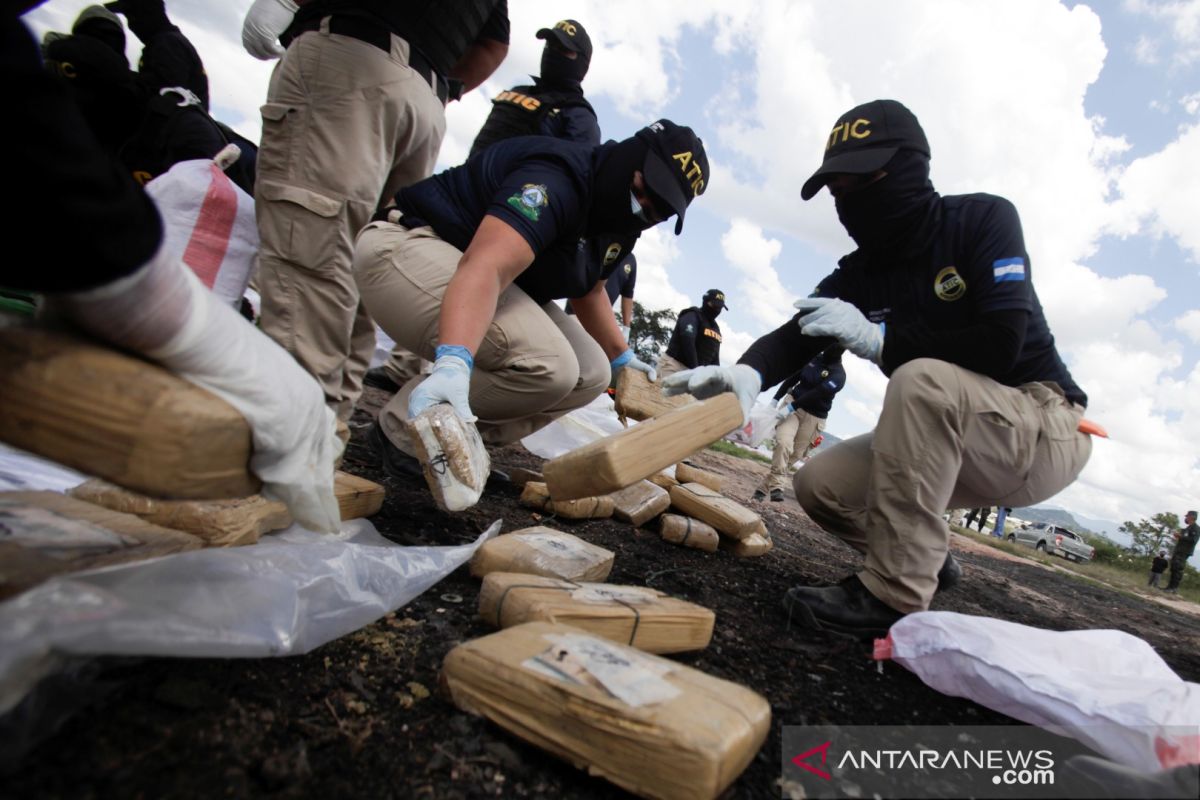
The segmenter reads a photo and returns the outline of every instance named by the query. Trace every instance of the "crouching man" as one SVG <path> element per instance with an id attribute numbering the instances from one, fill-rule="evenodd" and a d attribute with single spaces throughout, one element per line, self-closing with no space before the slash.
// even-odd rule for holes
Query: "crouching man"
<path id="1" fill-rule="evenodd" d="M 877 428 L 816 455 L 793 479 L 797 498 L 813 520 L 865 555 L 864 569 L 831 587 L 795 586 L 783 602 L 791 620 L 864 638 L 880 636 L 904 614 L 927 609 L 935 593 L 955 583 L 962 572 L 948 551 L 949 530 L 941 515 L 950 507 L 1030 506 L 1057 494 L 1077 477 L 1091 453 L 1090 437 L 1077 429 L 1087 401 L 1060 358 L 1036 294 L 1017 210 L 1009 201 L 989 194 L 940 197 L 929 179 L 930 148 L 916 117 L 898 101 L 881 99 L 852 109 L 838 120 L 827 141 L 823 163 L 801 189 L 805 201 L 827 186 L 842 224 L 858 246 L 820 284 L 812 297 L 796 302 L 797 316 L 753 344 L 733 368 L 710 367 L 677 374 L 663 382 L 667 393 L 687 391 L 702 398 L 726 389 L 737 392 L 747 413 L 755 397 L 834 343 L 878 365 L 890 378 Z"/>
<path id="2" fill-rule="evenodd" d="M 485 443 L 501 445 L 519 440 L 600 395 L 618 368 L 626 366 L 653 374 L 653 368 L 635 358 L 615 320 L 604 284 L 622 259 L 621 248 L 611 243 L 602 262 L 577 256 L 595 240 L 625 242 L 674 214 L 679 234 L 687 205 L 705 189 L 710 174 L 702 142 L 691 129 L 661 119 L 626 140 L 593 146 L 541 136 L 517 137 L 496 143 L 468 162 L 399 191 L 393 206 L 360 233 L 354 259 L 355 278 L 369 313 L 398 345 L 434 363 L 432 374 L 412 377 L 382 410 L 370 437 L 392 476 L 419 474 L 405 422 L 434 405 L 447 402 L 463 420 L 474 422 Z M 555 300 L 569 298 L 576 314 L 570 317 Z"/>

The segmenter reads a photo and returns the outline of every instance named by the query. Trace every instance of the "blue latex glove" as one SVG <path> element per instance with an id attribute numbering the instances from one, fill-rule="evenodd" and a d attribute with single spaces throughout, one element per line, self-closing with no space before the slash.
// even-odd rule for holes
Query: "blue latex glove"
<path id="1" fill-rule="evenodd" d="M 762 377 L 756 370 L 746 365 L 738 365 L 732 367 L 704 366 L 679 372 L 665 378 L 663 382 L 663 395 L 670 396 L 687 393 L 699 399 L 706 399 L 728 391 L 735 392 L 743 411 L 743 425 L 748 422 L 755 401 L 762 388 Z"/>
<path id="2" fill-rule="evenodd" d="M 412 391 L 408 406 L 409 419 L 414 418 L 428 408 L 439 403 L 450 403 L 458 415 L 468 422 L 474 422 L 478 419 L 472 412 L 469 405 L 470 374 L 473 367 L 473 358 L 465 347 L 454 345 L 441 345 L 435 350 L 436 358 L 431 374 Z"/>
<path id="3" fill-rule="evenodd" d="M 878 365 L 881 361 L 884 338 L 884 323 L 871 323 L 854 305 L 836 298 L 809 297 L 796 301 L 793 306 L 802 312 L 798 323 L 804 335 L 819 337 L 833 337 L 847 350 Z"/>
<path id="4" fill-rule="evenodd" d="M 622 367 L 626 367 L 644 372 L 651 383 L 655 382 L 657 375 L 655 368 L 637 358 L 632 349 L 628 349 L 611 361 L 610 364 L 614 378 Z"/>

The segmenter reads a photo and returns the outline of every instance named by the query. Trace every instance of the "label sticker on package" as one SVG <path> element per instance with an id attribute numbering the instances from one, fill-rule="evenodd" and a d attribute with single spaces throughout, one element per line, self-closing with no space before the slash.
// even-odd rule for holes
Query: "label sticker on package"
<path id="1" fill-rule="evenodd" d="M 577 540 L 549 533 L 533 533 L 513 534 L 519 539 L 545 555 L 554 557 L 578 560 L 588 558 L 589 554 L 585 544 Z"/>
<path id="2" fill-rule="evenodd" d="M 630 605 L 642 605 L 655 602 L 658 596 L 656 591 L 648 588 L 627 586 L 616 586 L 594 583 L 585 583 L 571 592 L 571 599 L 579 602 L 605 604 L 619 603 Z"/>
<path id="3" fill-rule="evenodd" d="M 526 661 L 522 666 L 544 674 L 549 674 L 561 680 L 583 685 L 596 685 L 627 705 L 636 707 L 669 701 L 682 692 L 664 679 L 671 669 L 669 665 L 651 660 L 636 651 L 602 639 L 578 634 L 569 634 L 561 636 L 547 637 L 554 644 L 544 652 Z"/>

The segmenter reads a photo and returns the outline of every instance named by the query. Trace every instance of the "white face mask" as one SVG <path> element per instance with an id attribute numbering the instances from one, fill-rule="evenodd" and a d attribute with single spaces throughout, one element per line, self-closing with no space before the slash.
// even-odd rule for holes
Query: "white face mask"
<path id="1" fill-rule="evenodd" d="M 646 214 L 646 212 L 635 194 L 630 190 L 631 208 L 631 213 L 637 218 L 643 222 L 649 224 L 650 221 Z"/>

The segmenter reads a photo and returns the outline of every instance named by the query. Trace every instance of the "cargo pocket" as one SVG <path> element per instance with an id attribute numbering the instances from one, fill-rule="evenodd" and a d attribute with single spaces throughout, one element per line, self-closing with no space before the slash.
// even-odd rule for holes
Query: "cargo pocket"
<path id="1" fill-rule="evenodd" d="M 344 201 L 309 189 L 270 181 L 260 181 L 256 195 L 265 207 L 259 214 L 260 232 L 264 252 L 279 257 L 316 273 L 333 273 L 349 269 L 349 237 L 343 213 Z M 345 250 L 345 263 L 340 268 L 335 260 L 340 250 Z"/>
<path id="2" fill-rule="evenodd" d="M 1017 415 L 1013 418 L 999 411 L 979 411 L 973 415 L 964 438 L 963 463 L 958 481 L 983 497 L 1003 498 L 1024 486 L 1033 463 L 1037 448 L 1036 416 Z"/>
<path id="3" fill-rule="evenodd" d="M 289 104 L 267 103 L 260 107 L 262 122 L 262 130 L 256 163 L 256 169 L 259 175 L 278 178 L 289 177 L 292 158 L 296 156 L 295 146 L 297 142 L 301 141 L 305 115 L 303 107 Z"/>

